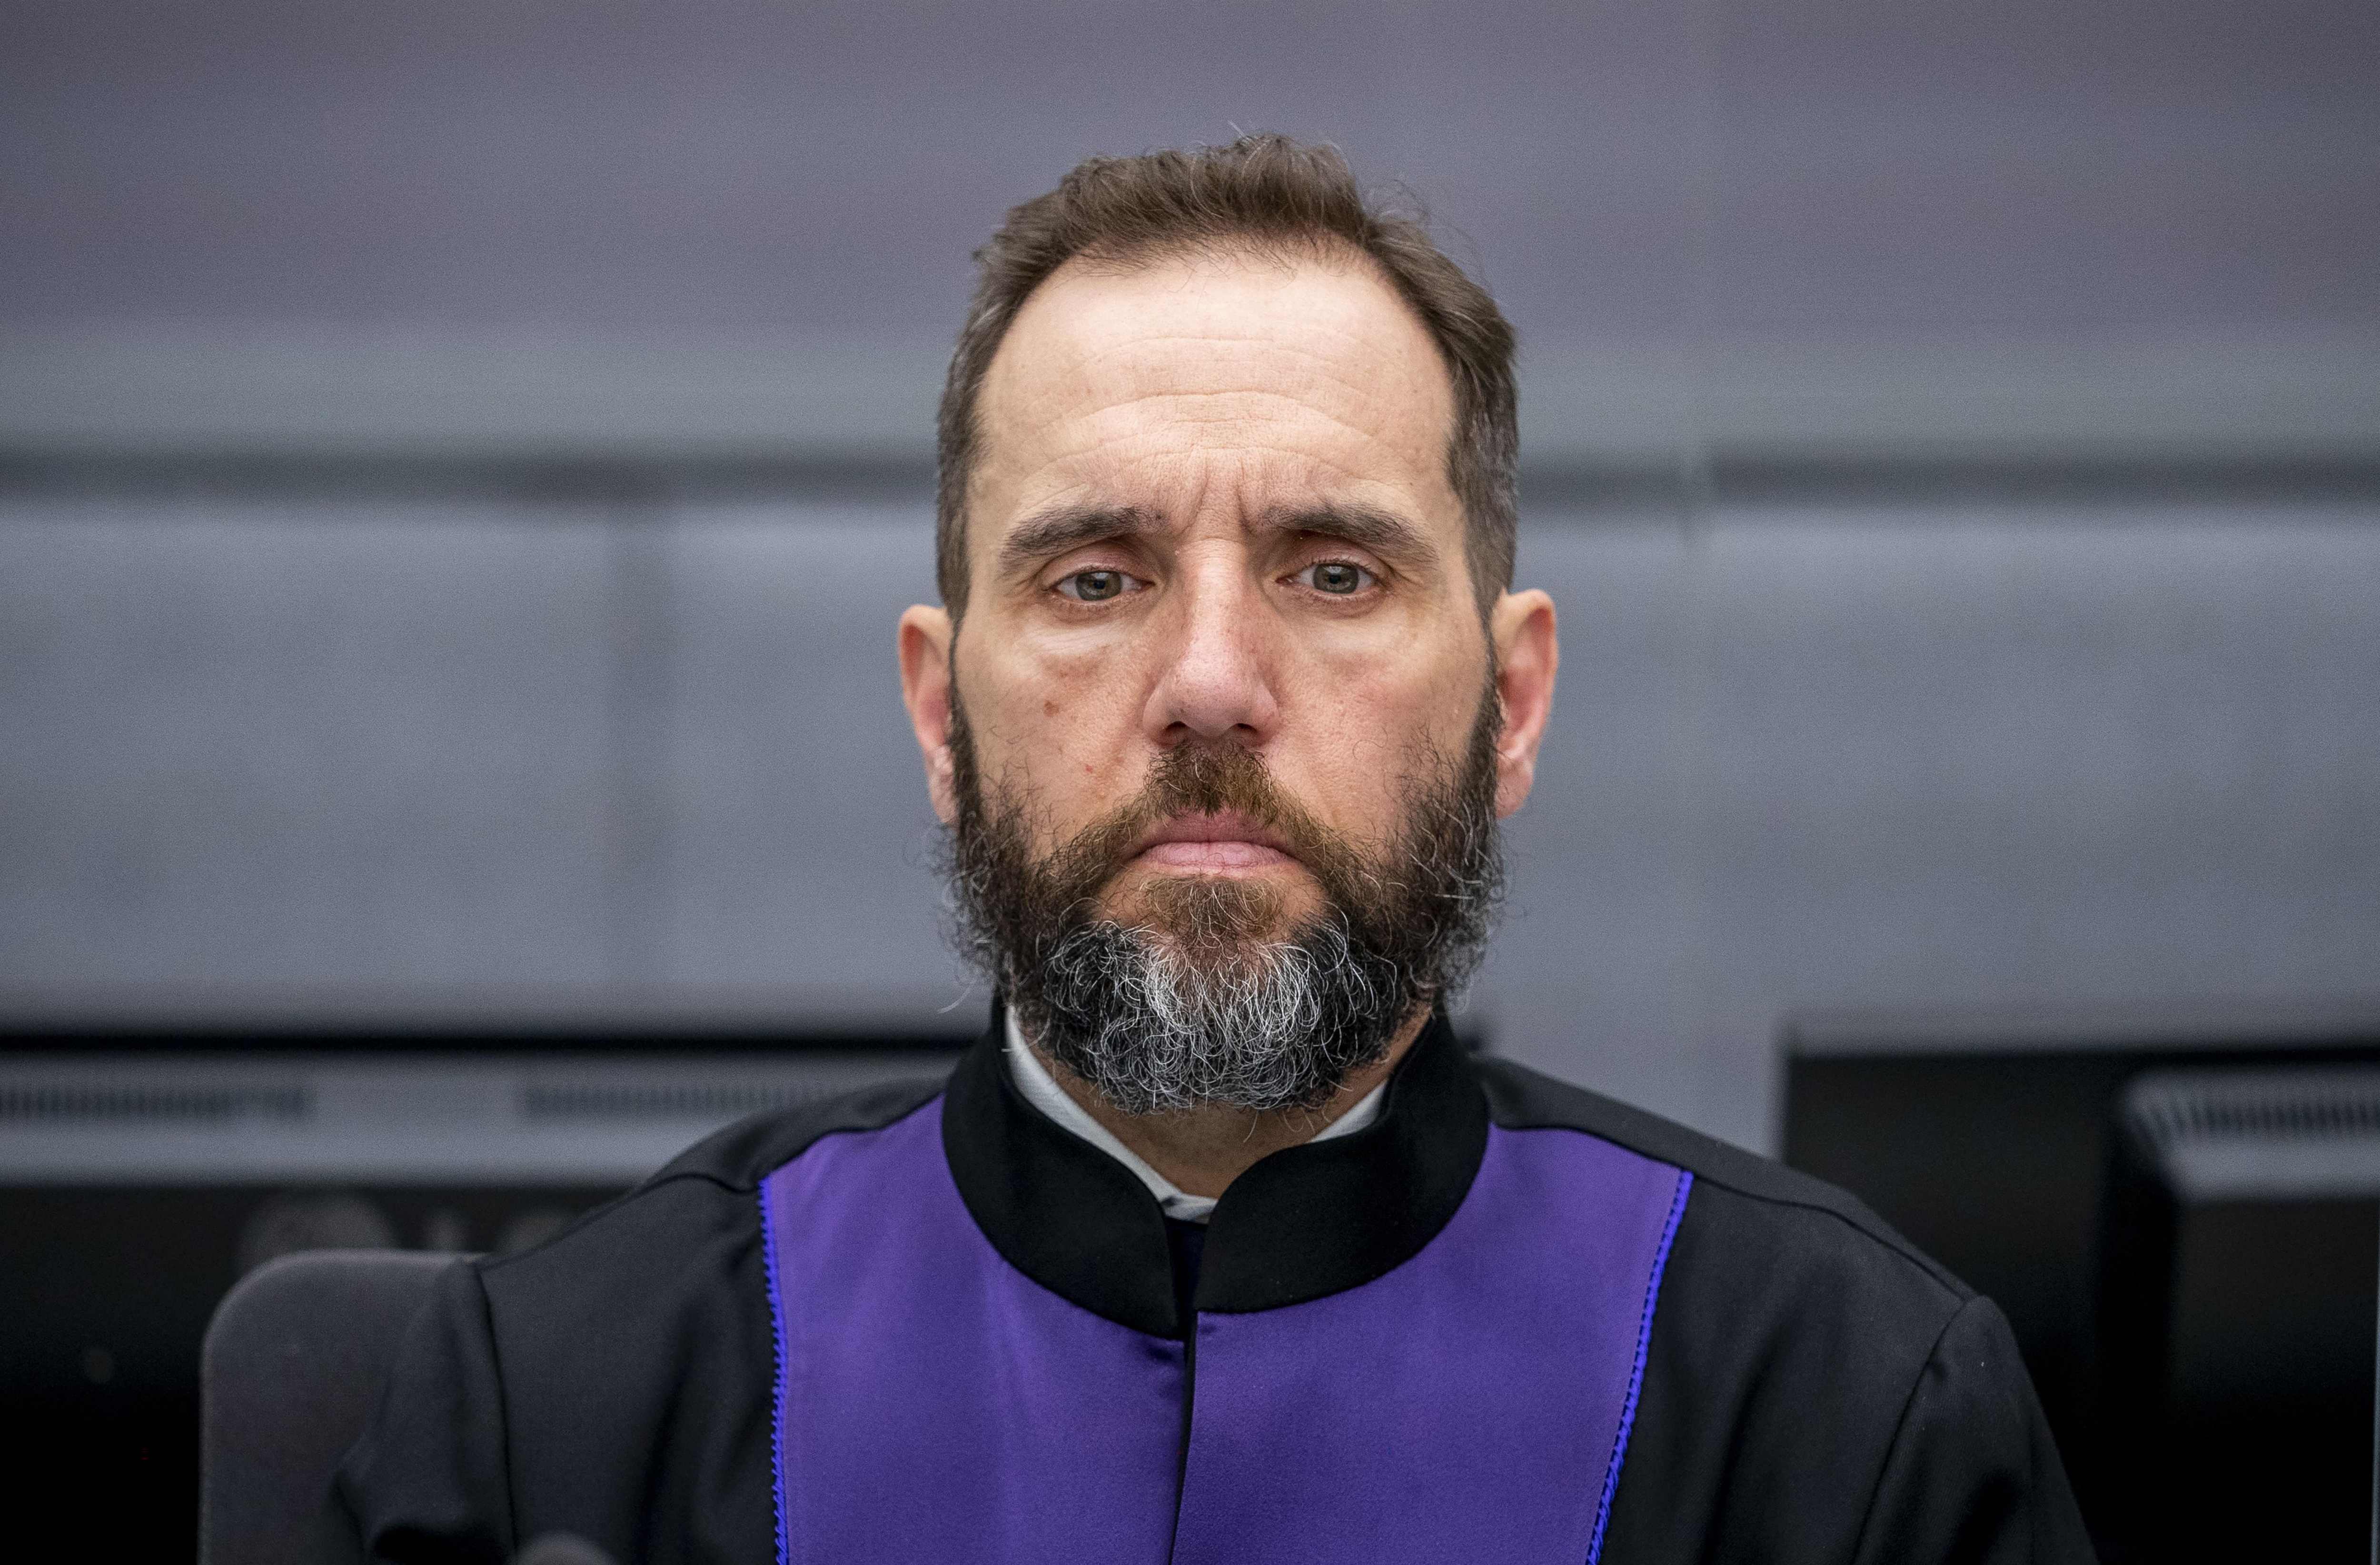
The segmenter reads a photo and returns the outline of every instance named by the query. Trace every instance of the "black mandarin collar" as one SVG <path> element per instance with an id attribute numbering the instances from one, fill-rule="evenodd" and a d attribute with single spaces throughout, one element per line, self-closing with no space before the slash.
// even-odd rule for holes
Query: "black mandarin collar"
<path id="1" fill-rule="evenodd" d="M 1378 1118 L 1359 1133 L 1275 1151 L 1243 1173 L 1221 1196 L 1208 1227 L 1195 1301 L 1197 1311 L 1237 1313 L 1279 1307 L 1361 1286 L 1402 1263 L 1438 1234 L 1463 1200 L 1485 1153 L 1488 1120 L 1485 1097 L 1445 1018 L 1434 1014 L 1391 1075 Z M 1101 1316 L 1150 1335 L 1181 1338 L 1189 1327 L 1177 1307 L 1164 1218 L 1155 1197 L 1122 1162 L 1047 1118 L 1016 1091 L 1004 1058 L 1005 1025 L 996 1008 L 990 1029 L 962 1059 L 946 1089 L 942 1134 L 946 1157 L 963 1199 L 978 1226 L 1002 1256 L 1037 1282 Z"/>

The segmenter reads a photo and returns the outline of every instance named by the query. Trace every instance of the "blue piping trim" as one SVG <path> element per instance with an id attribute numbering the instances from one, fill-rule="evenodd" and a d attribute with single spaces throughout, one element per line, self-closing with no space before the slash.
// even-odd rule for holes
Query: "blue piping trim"
<path id="1" fill-rule="evenodd" d="M 1597 1565 L 1640 1397 L 1658 1295 L 1673 1241 L 1683 1214 L 1694 1175 L 1682 1169 L 1648 1278 L 1632 1373 L 1586 1556 L 1586 1565 Z"/>
<path id="2" fill-rule="evenodd" d="M 784 1438 L 784 1421 L 789 1391 L 790 1368 L 787 1323 L 780 1280 L 776 1227 L 774 1223 L 770 1180 L 764 1177 L 759 1187 L 765 1274 L 771 1318 L 775 1360 L 775 1386 L 770 1414 L 777 1565 L 791 1565 Z"/>

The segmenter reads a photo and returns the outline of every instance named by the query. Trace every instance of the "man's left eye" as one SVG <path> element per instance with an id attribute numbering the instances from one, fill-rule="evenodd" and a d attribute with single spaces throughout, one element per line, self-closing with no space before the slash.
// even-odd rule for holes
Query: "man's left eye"
<path id="1" fill-rule="evenodd" d="M 1374 581 L 1373 574 L 1360 566 L 1345 562 L 1319 562 L 1300 572 L 1295 579 L 1318 591 L 1330 595 L 1353 595 Z"/>
<path id="2" fill-rule="evenodd" d="M 1085 602 L 1103 602 L 1120 597 L 1140 585 L 1136 578 L 1118 570 L 1095 568 L 1073 573 L 1057 583 L 1057 589 L 1062 595 Z"/>

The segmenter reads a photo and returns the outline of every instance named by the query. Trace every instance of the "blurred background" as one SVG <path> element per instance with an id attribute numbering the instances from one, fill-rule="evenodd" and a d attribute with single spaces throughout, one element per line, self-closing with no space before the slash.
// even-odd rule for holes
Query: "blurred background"
<path id="1" fill-rule="evenodd" d="M 2318 1204 L 2345 1226 L 2217 1278 L 2332 1269 L 2277 1338 L 2263 1304 L 2177 1303 L 2195 1200 L 2139 1097 L 2142 1073 L 2318 1066 L 2359 1092 L 2380 1043 L 2380 17 L 2357 0 L 1916 6 L 1872 0 L 1404 0 L 1286 5 L 517 5 L 15 0 L 0 28 L 0 1239 L 17 1303 L 10 1394 L 150 1486 L 159 1534 L 185 1539 L 196 1331 L 241 1266 L 309 1242 L 480 1249 L 529 1241 L 729 1113 L 933 1059 L 980 1026 L 984 1003 L 940 943 L 933 831 L 890 656 L 896 611 L 930 596 L 930 416 L 978 242 L 1078 159 L 1274 129 L 1340 144 L 1367 181 L 1410 191 L 1523 334 L 1523 576 L 1562 606 L 1565 678 L 1536 798 L 1512 826 L 1509 923 L 1459 1022 L 1478 1044 L 1846 1182 L 2011 1309 L 2099 1524 L 2118 1512 L 2121 1382 L 2095 1321 L 2145 1287 L 2157 1343 L 2298 1344 L 2293 1394 L 2330 1408 L 2326 1505 L 2368 1516 L 2371 1415 L 2374 1195 L 2369 1159 L 2234 1198 Z M 2130 1284 L 2109 1216 L 2144 1189 L 2169 1240 Z M 2179 1345 L 2132 1370 L 2177 1398 Z"/>

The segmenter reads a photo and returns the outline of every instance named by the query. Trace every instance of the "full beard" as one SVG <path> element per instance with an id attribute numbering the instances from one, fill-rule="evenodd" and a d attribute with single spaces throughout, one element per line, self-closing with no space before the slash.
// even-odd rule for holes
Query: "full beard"
<path id="1" fill-rule="evenodd" d="M 948 850 L 957 945 L 1003 995 L 1038 1047 L 1122 1112 L 1152 1115 L 1218 1104 L 1258 1112 L 1321 1107 L 1357 1072 L 1380 1061 L 1407 1020 L 1458 991 L 1482 955 L 1502 884 L 1502 861 L 1494 809 L 1500 709 L 1490 683 L 1459 761 L 1430 749 L 1413 758 L 1397 832 L 1372 853 L 1318 823 L 1276 786 L 1259 757 L 1239 746 L 1182 746 L 1162 755 L 1137 798 L 1038 857 L 1029 839 L 1030 800 L 988 796 L 963 711 L 953 707 L 952 737 L 957 809 Z M 1283 929 L 1281 896 L 1264 881 L 1200 874 L 1153 876 L 1129 922 L 1100 912 L 1100 899 L 1150 825 L 1179 815 L 1243 812 L 1279 833 L 1320 888 L 1319 909 Z"/>

